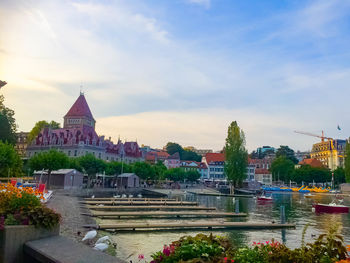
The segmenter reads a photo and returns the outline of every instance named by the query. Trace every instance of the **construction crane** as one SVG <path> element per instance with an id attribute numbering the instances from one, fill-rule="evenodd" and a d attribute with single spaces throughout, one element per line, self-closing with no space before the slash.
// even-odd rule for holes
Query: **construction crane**
<path id="1" fill-rule="evenodd" d="M 327 137 L 324 136 L 324 132 L 322 130 L 322 135 L 319 135 L 307 132 L 299 131 L 293 131 L 296 133 L 307 135 L 309 136 L 321 138 L 321 140 L 323 143 L 325 139 L 330 140 L 332 140 L 333 142 L 333 138 Z"/>

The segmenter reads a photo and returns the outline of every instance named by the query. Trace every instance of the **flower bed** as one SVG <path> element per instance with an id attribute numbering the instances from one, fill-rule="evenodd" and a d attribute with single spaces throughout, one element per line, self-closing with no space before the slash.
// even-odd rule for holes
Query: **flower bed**
<path id="1" fill-rule="evenodd" d="M 31 188 L 18 188 L 10 184 L 0 184 L 0 230 L 4 228 L 5 225 L 32 225 L 47 229 L 51 229 L 59 224 L 61 217 L 59 214 L 48 208 L 39 201 L 44 197 L 42 193 Z"/>
<path id="2" fill-rule="evenodd" d="M 301 247 L 294 249 L 290 249 L 283 244 L 273 240 L 262 243 L 253 243 L 252 246 L 240 248 L 234 248 L 228 239 L 221 237 L 211 235 L 198 234 L 196 237 L 186 236 L 177 241 L 173 242 L 169 245 L 164 246 L 163 250 L 153 254 L 151 263 L 174 263 L 178 262 L 197 263 L 211 262 L 234 263 L 268 263 L 272 262 L 289 263 L 321 263 L 344 262 L 350 262 L 347 252 L 347 249 L 343 241 L 343 237 L 339 233 L 339 226 L 335 225 L 330 228 L 327 234 L 322 234 L 312 243 L 304 244 L 304 237 L 307 227 L 304 230 Z"/>

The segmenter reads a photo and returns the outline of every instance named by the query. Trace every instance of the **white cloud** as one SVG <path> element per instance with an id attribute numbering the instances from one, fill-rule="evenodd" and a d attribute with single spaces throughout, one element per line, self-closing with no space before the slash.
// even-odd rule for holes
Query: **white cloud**
<path id="1" fill-rule="evenodd" d="M 256 149 L 257 145 L 271 145 L 277 147 L 282 144 L 292 145 L 304 150 L 310 149 L 312 143 L 316 140 L 308 137 L 299 136 L 293 132 L 298 126 L 299 120 L 298 116 L 286 118 L 285 114 L 278 114 L 270 115 L 250 110 L 229 110 L 214 108 L 175 112 L 171 111 L 165 112 L 147 112 L 131 115 L 102 118 L 97 119 L 97 131 L 101 134 L 112 137 L 115 141 L 120 136 L 121 139 L 133 140 L 137 139 L 141 143 L 161 148 L 169 141 L 173 142 L 177 142 L 184 146 L 194 146 L 198 148 L 210 148 L 216 150 L 221 150 L 224 145 L 228 126 L 232 121 L 237 120 L 240 126 L 246 134 L 247 147 L 250 151 Z"/>

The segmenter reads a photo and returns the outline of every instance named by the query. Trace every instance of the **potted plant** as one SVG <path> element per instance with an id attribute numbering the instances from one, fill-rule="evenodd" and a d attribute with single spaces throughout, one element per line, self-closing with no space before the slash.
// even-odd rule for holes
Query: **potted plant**
<path id="1" fill-rule="evenodd" d="M 23 262 L 23 244 L 28 241 L 39 239 L 59 234 L 59 224 L 61 217 L 60 215 L 40 202 L 43 194 L 30 187 L 26 188 L 18 188 L 10 184 L 0 184 L 0 263 Z"/>

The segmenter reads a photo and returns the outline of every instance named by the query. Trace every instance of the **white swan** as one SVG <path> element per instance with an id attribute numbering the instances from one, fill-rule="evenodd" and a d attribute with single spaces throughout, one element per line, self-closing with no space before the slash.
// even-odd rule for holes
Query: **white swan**
<path id="1" fill-rule="evenodd" d="M 96 241 L 95 245 L 99 244 L 100 243 L 112 242 L 111 241 L 109 237 L 110 236 L 104 236 L 100 238 Z"/>
<path id="2" fill-rule="evenodd" d="M 91 240 L 96 237 L 97 233 L 97 232 L 96 230 L 92 230 L 88 232 L 87 232 L 83 239 L 81 240 L 83 241 L 87 240 Z"/>
<path id="3" fill-rule="evenodd" d="M 98 243 L 100 244 L 96 244 L 94 247 L 95 250 L 103 251 L 107 249 L 109 246 L 108 244 L 104 243 Z"/>

